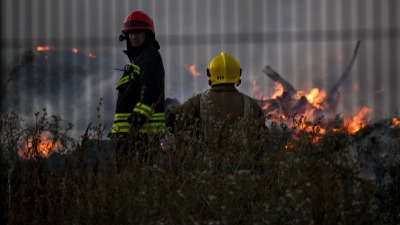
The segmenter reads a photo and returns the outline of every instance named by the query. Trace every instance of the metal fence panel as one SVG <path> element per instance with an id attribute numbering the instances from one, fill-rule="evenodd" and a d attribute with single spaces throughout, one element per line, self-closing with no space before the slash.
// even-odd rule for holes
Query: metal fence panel
<path id="1" fill-rule="evenodd" d="M 166 95 L 182 102 L 193 95 L 207 89 L 206 68 L 210 58 L 224 50 L 237 57 L 244 71 L 240 90 L 256 98 L 267 97 L 273 92 L 274 83 L 261 72 L 266 65 L 270 65 L 297 89 L 306 91 L 314 87 L 328 89 L 338 79 L 350 57 L 357 41 L 361 40 L 360 50 L 350 76 L 340 89 L 341 97 L 339 108 L 340 112 L 355 113 L 362 106 L 373 108 L 373 119 L 378 120 L 395 114 L 400 104 L 398 88 L 399 84 L 400 20 L 400 3 L 396 0 L 335 0 L 252 0 L 248 1 L 232 0 L 168 0 L 160 1 L 140 0 L 136 1 L 124 0 L 109 1 L 105 0 L 2 0 L 1 5 L 1 43 L 2 81 L 7 78 L 7 66 L 12 65 L 25 49 L 32 49 L 42 60 L 22 70 L 9 85 L 7 106 L 31 118 L 35 112 L 45 108 L 51 113 L 62 115 L 81 129 L 80 124 L 86 124 L 97 118 L 96 106 L 101 98 L 103 102 L 100 112 L 107 125 L 111 124 L 116 97 L 114 86 L 120 75 L 114 68 L 121 68 L 127 62 L 121 52 L 125 46 L 117 40 L 124 19 L 132 10 L 143 10 L 153 17 L 166 71 Z M 201 75 L 193 76 L 187 69 L 192 65 Z M 38 52 L 36 46 L 50 46 L 50 51 Z"/>

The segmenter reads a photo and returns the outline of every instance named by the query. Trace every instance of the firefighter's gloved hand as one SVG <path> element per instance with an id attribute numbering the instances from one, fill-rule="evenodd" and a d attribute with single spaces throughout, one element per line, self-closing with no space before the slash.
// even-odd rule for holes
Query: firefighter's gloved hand
<path id="1" fill-rule="evenodd" d="M 125 75 L 128 76 L 132 76 L 130 77 L 134 80 L 138 80 L 139 76 L 138 70 L 135 70 L 134 68 L 134 64 L 129 64 L 125 65 L 125 66 L 123 70 L 124 70 L 124 77 Z"/>
<path id="2" fill-rule="evenodd" d="M 133 112 L 131 119 L 131 124 L 134 128 L 139 129 L 143 126 L 146 121 L 147 117 L 142 114 L 138 114 L 140 113 Z"/>

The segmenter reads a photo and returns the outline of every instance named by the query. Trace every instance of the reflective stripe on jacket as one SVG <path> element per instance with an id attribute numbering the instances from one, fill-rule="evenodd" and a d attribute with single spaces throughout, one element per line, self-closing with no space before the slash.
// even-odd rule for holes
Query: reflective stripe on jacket
<path id="1" fill-rule="evenodd" d="M 147 120 L 143 127 L 138 127 L 139 132 L 146 133 L 153 132 L 161 127 L 163 129 L 165 126 L 164 101 L 165 96 L 164 91 L 164 84 L 165 72 L 161 56 L 157 49 L 155 49 L 151 41 L 137 48 L 128 49 L 123 52 L 128 56 L 130 62 L 124 69 L 124 73 L 121 79 L 117 82 L 116 87 L 118 95 L 113 125 L 110 134 L 124 133 L 128 133 L 131 125 L 129 119 L 133 112 L 141 114 L 145 116 Z"/>
<path id="2" fill-rule="evenodd" d="M 128 119 L 131 114 L 132 113 L 116 113 L 114 116 L 114 122 L 111 129 L 110 133 L 112 134 L 121 133 L 128 133 L 129 129 L 129 124 Z"/>
<path id="3" fill-rule="evenodd" d="M 124 69 L 129 74 L 124 76 L 118 81 L 118 82 L 116 86 L 117 89 L 122 85 L 130 82 L 131 79 L 134 80 L 136 79 L 134 78 L 140 75 L 140 67 L 137 65 L 133 63 L 130 63 L 126 65 Z M 133 71 L 128 71 L 131 70 Z"/>
<path id="4" fill-rule="evenodd" d="M 157 133 L 163 131 L 165 128 L 165 113 L 153 113 L 150 118 L 139 130 L 139 132 L 144 133 Z"/>
<path id="5" fill-rule="evenodd" d="M 150 118 L 139 130 L 140 133 L 157 133 L 165 129 L 165 113 L 153 113 Z M 111 134 L 124 133 L 128 133 L 130 124 L 129 123 L 128 119 L 131 114 L 132 113 L 121 113 L 119 114 L 115 114 L 114 118 L 114 122 L 110 132 Z"/>

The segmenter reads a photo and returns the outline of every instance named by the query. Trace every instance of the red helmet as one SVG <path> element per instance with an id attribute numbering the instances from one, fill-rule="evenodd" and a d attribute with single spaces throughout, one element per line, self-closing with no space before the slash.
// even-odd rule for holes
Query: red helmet
<path id="1" fill-rule="evenodd" d="M 148 15 L 141 11 L 133 11 L 132 13 L 127 16 L 124 22 L 123 28 L 122 31 L 124 33 L 127 31 L 143 29 L 146 29 L 151 31 L 155 34 L 154 22 L 153 22 L 152 18 L 148 16 Z"/>

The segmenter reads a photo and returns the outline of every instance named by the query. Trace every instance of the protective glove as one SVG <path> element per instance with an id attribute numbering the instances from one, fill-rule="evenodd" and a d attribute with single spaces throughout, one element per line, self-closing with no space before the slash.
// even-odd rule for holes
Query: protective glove
<path id="1" fill-rule="evenodd" d="M 138 80 L 140 75 L 137 70 L 134 69 L 134 66 L 137 66 L 133 64 L 128 64 L 126 65 L 125 66 L 123 70 L 124 72 L 124 76 L 132 76 L 130 77 L 134 80 Z"/>

